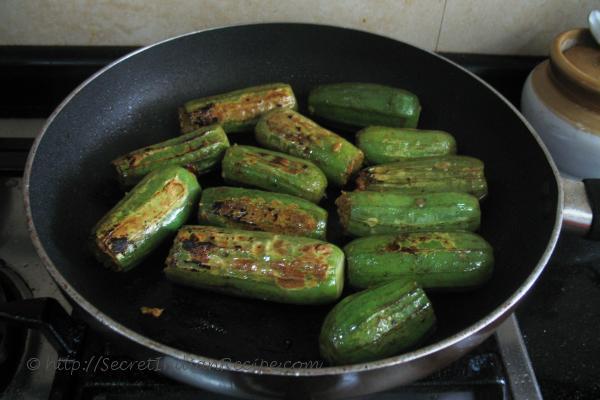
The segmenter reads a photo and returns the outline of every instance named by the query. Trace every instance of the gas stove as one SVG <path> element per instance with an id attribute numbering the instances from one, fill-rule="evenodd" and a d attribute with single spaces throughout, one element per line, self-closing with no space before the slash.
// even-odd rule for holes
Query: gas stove
<path id="1" fill-rule="evenodd" d="M 34 251 L 27 231 L 21 192 L 21 177 L 27 152 L 45 117 L 74 86 L 100 67 L 131 49 L 125 48 L 0 48 L 0 81 L 11 92 L 0 104 L 0 302 L 31 298 L 54 298 L 81 326 L 81 344 L 75 357 L 68 360 L 61 359 L 45 336 L 35 329 L 30 330 L 18 325 L 0 325 L 0 399 L 97 399 L 210 398 L 217 399 L 225 396 L 202 391 L 168 379 L 150 367 L 140 368 L 139 360 L 131 359 L 122 345 L 85 325 L 83 311 L 71 305 L 51 279 Z M 373 399 L 541 399 L 543 393 L 546 398 L 598 398 L 600 388 L 589 383 L 588 375 L 600 369 L 600 362 L 589 366 L 577 377 L 562 387 L 555 371 L 570 368 L 569 362 L 549 368 L 543 363 L 536 364 L 536 359 L 552 363 L 553 350 L 562 361 L 561 344 L 554 349 L 539 342 L 548 339 L 541 331 L 547 322 L 544 312 L 551 312 L 560 300 L 549 301 L 547 285 L 543 276 L 540 286 L 518 311 L 520 323 L 526 328 L 524 335 L 514 314 L 498 328 L 497 333 L 473 351 L 448 367 L 423 380 L 367 397 Z M 488 80 L 512 101 L 516 103 L 525 75 L 539 59 L 489 56 L 446 55 Z M 563 238 L 549 269 L 562 269 L 583 263 L 577 249 L 585 248 L 584 265 L 600 259 L 600 246 L 582 239 Z M 590 335 L 580 340 L 592 350 L 600 350 L 600 344 Z M 587 300 L 600 302 L 596 281 Z M 533 369 L 525 342 L 535 351 Z M 39 92 L 41 96 L 25 96 L 20 83 L 33 93 Z M 543 377 L 541 389 L 534 371 L 542 371 Z M 556 285 L 559 278 L 551 274 L 551 285 Z M 130 366 L 126 368 L 110 368 L 111 364 Z M 594 308 L 590 306 L 583 311 L 593 313 Z M 590 277 L 590 282 L 598 280 L 596 275 Z M 561 324 L 560 318 L 554 316 L 557 324 Z M 568 291 L 562 287 L 562 297 Z M 541 289 L 542 297 L 536 295 Z"/>

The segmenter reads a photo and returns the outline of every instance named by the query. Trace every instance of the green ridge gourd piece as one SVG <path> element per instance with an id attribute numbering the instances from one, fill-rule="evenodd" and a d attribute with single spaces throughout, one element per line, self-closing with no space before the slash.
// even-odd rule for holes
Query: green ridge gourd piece
<path id="1" fill-rule="evenodd" d="M 415 194 L 431 192 L 464 192 L 469 193 L 481 199 L 487 194 L 487 184 L 484 173 L 484 163 L 476 158 L 456 155 L 452 156 L 423 158 L 378 165 L 366 168 L 360 172 L 356 181 L 358 190 L 381 191 L 395 190 L 408 194 Z"/>
<path id="2" fill-rule="evenodd" d="M 416 128 L 421 109 L 418 97 L 409 91 L 393 87 L 378 84 L 362 83 L 338 83 L 318 86 L 311 90 L 308 99 L 308 106 L 309 114 L 320 117 L 326 120 L 348 126 L 361 127 L 376 125 L 399 127 Z"/>
<path id="3" fill-rule="evenodd" d="M 333 244 L 305 237 L 280 235 L 268 232 L 250 231 L 204 226 L 184 226 L 178 233 L 166 262 L 165 273 L 168 279 L 180 284 L 227 294 L 285 303 L 304 304 L 317 304 L 333 302 L 339 298 L 343 289 L 344 275 L 344 253 Z"/>
<path id="4" fill-rule="evenodd" d="M 188 218 L 199 197 L 201 189 L 194 174 L 180 167 L 172 166 L 152 172 L 145 177 L 114 207 L 97 223 L 93 230 L 92 247 L 99 260 L 108 267 L 116 271 L 128 271 L 137 265 L 165 239 L 176 232 L 185 222 Z"/>
<path id="5" fill-rule="evenodd" d="M 255 128 L 255 138 L 262 146 L 309 160 L 315 163 L 325 174 L 329 182 L 339 186 L 345 185 L 350 177 L 361 168 L 364 157 L 362 151 L 340 136 L 324 128 L 293 110 L 280 109 L 272 111 L 262 116 Z"/>
<path id="6" fill-rule="evenodd" d="M 226 149 L 230 146 L 227 136 L 222 128 L 217 125 L 211 125 L 160 143 L 141 148 L 124 155 L 111 162 L 116 169 L 120 182 L 125 186 L 130 186 L 136 183 L 148 173 L 154 170 L 161 169 L 171 165 L 182 166 L 198 175 L 208 172 L 214 169 L 221 160 Z"/>
<path id="7" fill-rule="evenodd" d="M 252 130 L 262 114 L 276 108 L 284 108 L 297 109 L 297 104 L 295 96 L 290 85 L 282 83 L 273 83 L 238 90 L 213 96 L 192 100 L 184 104 L 179 110 L 179 117 L 181 129 L 183 133 L 192 131 L 200 127 L 212 124 L 220 124 L 227 133 Z"/>
<path id="8" fill-rule="evenodd" d="M 327 315 L 321 329 L 320 338 L 320 355 L 333 364 L 352 364 L 377 360 L 396 355 L 422 341 L 434 328 L 436 319 L 432 305 L 423 290 L 412 281 L 396 280 L 383 285 L 353 294 L 340 301 Z"/>
<path id="9" fill-rule="evenodd" d="M 480 236 L 469 232 L 416 232 L 394 235 L 377 235 L 357 239 L 346 245 L 344 249 L 348 263 L 348 283 L 354 288 L 365 288 L 396 279 L 413 279 L 425 288 L 451 288 L 462 289 L 476 287 L 486 282 L 492 274 L 494 260 L 492 247 Z"/>
<path id="10" fill-rule="evenodd" d="M 336 202 L 341 223 L 346 233 L 353 236 L 362 236 L 419 231 L 429 231 L 440 230 L 444 231 L 459 230 L 466 230 L 473 231 L 479 228 L 480 220 L 480 209 L 478 199 L 466 193 L 453 192 L 431 193 L 412 195 L 395 192 L 354 191 L 356 192 L 343 192 Z"/>
<path id="11" fill-rule="evenodd" d="M 199 221 L 203 224 L 240 229 L 265 231 L 289 235 L 305 236 L 325 240 L 326 233 L 328 212 L 307 200 L 290 195 L 243 188 L 225 187 L 206 188 L 202 193 L 199 208 Z"/>
<path id="12" fill-rule="evenodd" d="M 323 197 L 327 184 L 327 179 L 321 170 L 312 162 L 282 153 L 251 146 L 234 145 L 227 150 L 222 162 L 222 175 L 225 180 L 230 182 L 258 187 L 270 191 L 288 194 L 300 197 L 316 203 Z"/>
<path id="13" fill-rule="evenodd" d="M 453 136 L 446 132 L 434 130 L 421 130 L 406 128 L 397 128 L 378 126 L 370 126 L 359 131 L 356 135 L 357 146 L 362 150 L 367 160 L 370 164 L 382 164 L 415 158 L 450 155 L 456 153 L 456 142 Z"/>

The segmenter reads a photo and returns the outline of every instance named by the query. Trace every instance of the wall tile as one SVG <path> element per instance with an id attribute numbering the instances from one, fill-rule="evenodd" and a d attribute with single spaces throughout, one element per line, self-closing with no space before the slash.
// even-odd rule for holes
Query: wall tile
<path id="1" fill-rule="evenodd" d="M 305 0 L 297 1 L 264 0 L 134 0 L 1 0 L 0 5 L 0 44 L 49 45 L 144 45 L 187 32 L 217 26 L 258 22 L 307 22 L 351 27 L 385 35 L 428 49 L 434 49 L 437 41 L 445 0 L 356 0 L 338 1 Z"/>
<path id="2" fill-rule="evenodd" d="M 587 26 L 587 16 L 592 9 L 600 7 L 600 0 L 447 0 L 437 51 L 506 54 L 529 54 L 546 55 L 553 37 L 560 32 L 573 28 Z"/>

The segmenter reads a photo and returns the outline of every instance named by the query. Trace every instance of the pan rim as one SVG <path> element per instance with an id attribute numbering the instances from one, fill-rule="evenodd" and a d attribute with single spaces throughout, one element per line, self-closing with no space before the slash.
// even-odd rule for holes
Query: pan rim
<path id="1" fill-rule="evenodd" d="M 199 365 L 216 365 L 218 369 L 231 372 L 240 372 L 258 375 L 269 375 L 299 377 L 311 377 L 371 371 L 406 363 L 423 358 L 455 346 L 473 336 L 488 331 L 485 337 L 493 332 L 492 328 L 509 315 L 519 301 L 530 289 L 536 281 L 546 265 L 557 243 L 561 228 L 564 196 L 562 184 L 558 170 L 548 150 L 535 130 L 514 105 L 489 84 L 479 77 L 456 63 L 438 54 L 384 35 L 357 29 L 325 24 L 283 22 L 265 23 L 237 24 L 199 30 L 172 37 L 140 48 L 114 61 L 92 75 L 72 91 L 58 106 L 48 118 L 34 142 L 27 159 L 23 179 L 23 197 L 28 228 L 35 250 L 53 279 L 66 294 L 103 325 L 118 334 L 140 345 L 151 349 L 165 356 L 170 356 L 181 362 Z M 547 245 L 531 274 L 527 278 L 511 296 L 483 318 L 466 328 L 442 340 L 407 353 L 370 362 L 348 365 L 319 368 L 295 368 L 254 366 L 241 369 L 239 363 L 215 359 L 187 352 L 174 347 L 165 345 L 119 323 L 97 308 L 82 295 L 64 278 L 45 251 L 33 222 L 29 192 L 31 171 L 37 150 L 49 126 L 66 105 L 88 84 L 108 70 L 131 57 L 155 47 L 185 37 L 216 30 L 269 25 L 287 25 L 328 28 L 357 32 L 399 42 L 418 49 L 443 60 L 479 82 L 501 99 L 516 115 L 527 128 L 542 150 L 552 170 L 558 193 L 554 226 Z"/>

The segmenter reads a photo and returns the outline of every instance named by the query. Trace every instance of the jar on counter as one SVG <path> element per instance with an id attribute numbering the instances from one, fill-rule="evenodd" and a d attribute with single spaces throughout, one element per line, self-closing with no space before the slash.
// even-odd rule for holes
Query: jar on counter
<path id="1" fill-rule="evenodd" d="M 586 178 L 600 178 L 600 46 L 596 42 L 588 29 L 574 29 L 558 35 L 551 45 L 550 59 L 541 63 L 532 71 L 527 79 L 522 92 L 521 109 L 523 114 L 537 131 L 551 153 L 559 169 L 564 175 L 579 179 Z"/>

